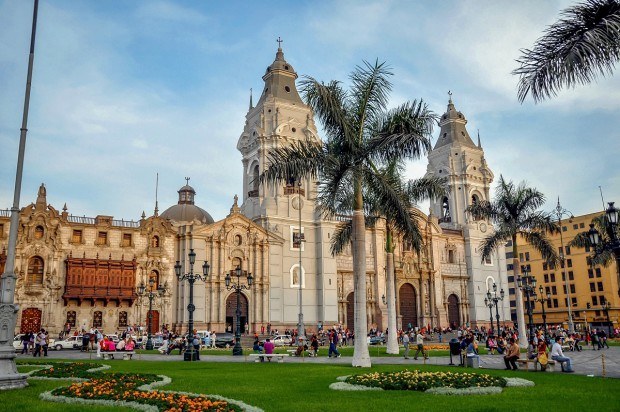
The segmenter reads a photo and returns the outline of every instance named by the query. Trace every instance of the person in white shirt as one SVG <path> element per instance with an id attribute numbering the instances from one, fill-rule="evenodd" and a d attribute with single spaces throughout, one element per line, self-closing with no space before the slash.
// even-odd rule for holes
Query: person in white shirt
<path id="1" fill-rule="evenodd" d="M 404 357 L 405 359 L 409 359 L 409 336 L 407 332 L 406 332 L 404 333 L 403 334 L 402 339 L 404 347 Z"/>
<path id="2" fill-rule="evenodd" d="M 572 362 L 570 358 L 564 356 L 561 345 L 561 338 L 558 336 L 552 346 L 551 353 L 551 359 L 552 359 L 562 364 L 566 363 L 566 367 L 562 366 L 562 371 L 569 373 L 575 372 L 572 367 Z"/>
<path id="3" fill-rule="evenodd" d="M 428 355 L 424 350 L 424 346 L 423 335 L 418 331 L 415 338 L 417 347 L 415 352 L 414 359 L 417 360 L 419 352 L 420 353 L 421 352 L 425 359 L 428 359 Z"/>
<path id="4" fill-rule="evenodd" d="M 212 331 L 210 338 L 211 338 L 210 345 L 211 343 L 211 348 L 215 348 L 216 347 L 215 342 L 216 344 L 216 335 L 215 331 Z"/>

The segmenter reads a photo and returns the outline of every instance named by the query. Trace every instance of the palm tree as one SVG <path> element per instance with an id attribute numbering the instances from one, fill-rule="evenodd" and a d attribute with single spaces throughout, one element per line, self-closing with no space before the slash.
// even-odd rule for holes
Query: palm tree
<path id="1" fill-rule="evenodd" d="M 385 250 L 386 254 L 386 299 L 388 319 L 388 338 L 386 348 L 386 353 L 393 354 L 399 354 L 399 348 L 397 336 L 396 313 L 395 272 L 394 251 L 396 247 L 395 237 L 399 235 L 403 241 L 411 245 L 419 253 L 422 246 L 422 237 L 419 231 L 418 221 L 414 211 L 415 204 L 424 200 L 444 196 L 447 192 L 447 178 L 428 177 L 407 181 L 403 181 L 404 165 L 402 161 L 392 160 L 383 168 L 377 169 L 378 177 L 383 180 L 386 188 L 390 188 L 390 196 L 398 197 L 409 213 L 401 213 L 401 209 L 396 209 L 386 206 L 385 191 L 375 191 L 375 186 L 364 186 L 364 197 L 366 202 L 365 213 L 365 223 L 367 228 L 375 227 L 380 219 L 385 220 L 386 228 Z M 340 223 L 332 244 L 332 253 L 336 255 L 341 253 L 351 241 L 351 233 L 352 219 Z M 331 214 L 350 215 L 352 211 L 352 202 L 347 203 L 339 203 L 340 210 L 331 210 L 332 205 L 321 205 L 330 210 Z M 353 199 L 349 195 L 346 199 Z"/>
<path id="2" fill-rule="evenodd" d="M 512 73 L 519 75 L 518 94 L 519 101 L 523 102 L 530 92 L 535 103 L 556 95 L 562 87 L 573 87 L 579 84 L 587 84 L 596 79 L 597 75 L 605 76 L 613 73 L 614 66 L 620 59 L 620 2 L 616 0 L 588 0 L 562 11 L 560 20 L 548 27 L 544 35 L 535 42 L 533 49 L 521 49 L 522 55 L 517 61 L 521 66 Z"/>
<path id="3" fill-rule="evenodd" d="M 554 233 L 559 230 L 558 224 L 551 220 L 549 214 L 538 210 L 545 202 L 545 196 L 534 188 L 530 188 L 523 182 L 516 186 L 511 182 L 507 182 L 500 174 L 497 191 L 493 202 L 481 201 L 470 206 L 466 209 L 476 218 L 489 219 L 494 225 L 494 232 L 484 239 L 482 250 L 482 261 L 490 257 L 492 252 L 508 241 L 512 241 L 514 284 L 516 299 L 517 318 L 519 330 L 519 345 L 526 348 L 527 344 L 523 306 L 523 298 L 517 284 L 517 279 L 520 268 L 518 249 L 518 240 L 523 239 L 541 253 L 542 258 L 547 261 L 556 262 L 558 258 L 554 247 L 545 235 L 546 232 Z"/>
<path id="4" fill-rule="evenodd" d="M 388 94 L 392 86 L 388 79 L 392 74 L 385 63 L 365 64 L 357 67 L 350 76 L 351 88 L 347 92 L 338 81 L 332 81 L 326 84 L 309 77 L 302 80 L 302 91 L 307 103 L 322 122 L 327 138 L 325 142 L 300 141 L 292 145 L 274 150 L 269 155 L 270 166 L 260 177 L 261 182 L 276 183 L 282 182 L 291 177 L 319 179 L 318 205 L 332 205 L 320 209 L 328 218 L 331 211 L 345 210 L 348 203 L 352 205 L 351 231 L 355 306 L 354 347 L 353 366 L 370 367 L 371 363 L 366 340 L 367 333 L 366 304 L 366 256 L 364 187 L 374 186 L 376 191 L 382 193 L 386 204 L 403 215 L 409 213 L 407 208 L 380 177 L 374 165 L 387 163 L 390 159 L 418 158 L 430 149 L 430 137 L 435 120 L 435 116 L 422 101 L 407 102 L 391 110 L 387 110 Z"/>

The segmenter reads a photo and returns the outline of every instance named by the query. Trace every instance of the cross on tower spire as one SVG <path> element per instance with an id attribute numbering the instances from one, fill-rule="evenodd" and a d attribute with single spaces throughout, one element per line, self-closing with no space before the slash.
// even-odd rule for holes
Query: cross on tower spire
<path id="1" fill-rule="evenodd" d="M 276 40 L 278 44 L 278 48 L 280 49 L 281 48 L 281 44 L 283 41 L 280 36 L 279 36 L 277 40 Z"/>
<path id="2" fill-rule="evenodd" d="M 451 90 L 448 91 L 449 99 L 449 103 L 452 103 L 452 94 Z"/>
<path id="3" fill-rule="evenodd" d="M 185 177 L 186 183 L 186 185 L 190 185 L 189 184 L 190 177 Z"/>

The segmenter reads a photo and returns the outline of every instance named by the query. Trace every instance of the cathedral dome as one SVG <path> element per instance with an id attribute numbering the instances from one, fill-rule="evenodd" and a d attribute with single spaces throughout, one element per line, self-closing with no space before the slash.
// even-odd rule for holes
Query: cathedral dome
<path id="1" fill-rule="evenodd" d="M 190 222 L 197 220 L 208 225 L 215 222 L 209 213 L 194 204 L 194 197 L 196 193 L 194 189 L 188 184 L 187 184 L 178 190 L 179 196 L 178 204 L 170 207 L 164 211 L 161 215 L 162 218 L 178 222 Z"/>

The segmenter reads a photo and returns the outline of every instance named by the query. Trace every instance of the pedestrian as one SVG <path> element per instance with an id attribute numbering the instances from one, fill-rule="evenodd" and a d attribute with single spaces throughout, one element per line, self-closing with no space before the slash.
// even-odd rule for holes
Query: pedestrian
<path id="1" fill-rule="evenodd" d="M 416 361 L 418 358 L 418 354 L 421 352 L 424 358 L 424 359 L 428 359 L 428 354 L 425 352 L 424 347 L 424 343 L 423 336 L 420 331 L 418 331 L 415 337 L 417 346 L 414 358 Z"/>
<path id="2" fill-rule="evenodd" d="M 402 337 L 402 340 L 404 348 L 404 357 L 405 359 L 409 359 L 409 341 L 410 341 L 408 333 L 404 333 Z"/>
<path id="3" fill-rule="evenodd" d="M 45 342 L 45 333 L 44 329 L 41 329 L 35 338 L 35 348 L 34 352 L 33 357 L 37 357 L 37 356 L 41 357 L 42 353 L 43 346 Z"/>
<path id="4" fill-rule="evenodd" d="M 216 348 L 216 335 L 215 331 L 212 331 L 211 334 L 211 338 L 210 345 L 211 343 L 211 348 L 214 349 Z"/>
<path id="5" fill-rule="evenodd" d="M 337 358 L 341 357 L 341 355 L 337 349 L 338 339 L 338 335 L 337 333 L 334 329 L 330 334 L 330 341 L 328 357 L 331 358 L 333 353 L 335 358 L 336 356 Z"/>
<path id="6" fill-rule="evenodd" d="M 27 354 L 28 352 L 28 347 L 30 343 L 30 336 L 32 333 L 32 331 L 29 331 L 29 332 L 23 335 L 22 335 L 21 339 L 23 347 L 21 354 Z"/>

